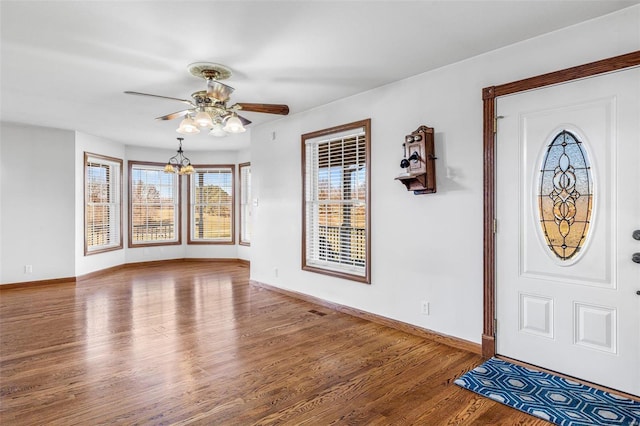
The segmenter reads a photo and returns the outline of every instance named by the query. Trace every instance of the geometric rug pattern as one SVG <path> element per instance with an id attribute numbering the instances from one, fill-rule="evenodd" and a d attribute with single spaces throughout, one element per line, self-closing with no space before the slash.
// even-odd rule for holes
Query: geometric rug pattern
<path id="1" fill-rule="evenodd" d="M 567 379 L 513 364 L 496 358 L 491 358 L 481 365 L 466 373 L 454 382 L 455 384 L 484 396 L 532 415 L 562 426 L 611 425 L 640 426 L 640 402 L 584 385 Z"/>

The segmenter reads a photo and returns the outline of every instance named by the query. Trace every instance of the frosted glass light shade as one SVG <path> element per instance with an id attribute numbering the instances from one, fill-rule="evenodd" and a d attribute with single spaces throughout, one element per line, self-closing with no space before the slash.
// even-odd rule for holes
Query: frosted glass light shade
<path id="1" fill-rule="evenodd" d="M 187 116 L 186 118 L 182 120 L 179 127 L 176 131 L 179 133 L 184 134 L 196 134 L 200 132 L 195 122 L 191 117 Z"/>
<path id="2" fill-rule="evenodd" d="M 204 111 L 201 111 L 196 114 L 195 119 L 196 124 L 200 127 L 204 127 L 208 128 L 213 126 L 213 123 L 211 117 L 208 113 Z"/>
<path id="3" fill-rule="evenodd" d="M 209 133 L 210 136 L 221 137 L 225 137 L 227 134 L 220 123 L 215 123 Z"/>
<path id="4" fill-rule="evenodd" d="M 229 133 L 241 133 L 246 131 L 246 130 L 243 126 L 241 121 L 235 114 L 227 119 L 226 123 L 223 130 Z"/>
<path id="5" fill-rule="evenodd" d="M 187 164 L 189 165 L 183 166 L 181 167 L 179 173 L 181 175 L 187 175 L 192 174 L 196 171 L 195 170 L 191 164 Z"/>

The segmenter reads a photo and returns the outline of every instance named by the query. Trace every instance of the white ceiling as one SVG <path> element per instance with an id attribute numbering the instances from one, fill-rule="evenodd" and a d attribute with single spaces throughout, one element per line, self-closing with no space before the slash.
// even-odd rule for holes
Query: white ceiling
<path id="1" fill-rule="evenodd" d="M 205 82 L 189 74 L 186 69 L 191 62 L 206 61 L 224 64 L 233 70 L 233 76 L 224 82 L 236 88 L 230 102 L 287 103 L 293 114 L 423 72 L 636 4 L 640 0 L 470 1 L 162 1 L 0 1 L 1 28 L 1 121 L 22 123 L 76 130 L 132 145 L 175 148 L 179 120 L 157 121 L 153 118 L 184 109 L 180 102 L 122 94 L 128 90 L 188 99 L 191 93 L 205 88 Z M 217 139 L 203 133 L 186 138 L 190 150 L 235 149 L 245 147 L 247 138 L 229 137 Z M 258 124 L 281 116 L 246 112 L 242 115 Z"/>

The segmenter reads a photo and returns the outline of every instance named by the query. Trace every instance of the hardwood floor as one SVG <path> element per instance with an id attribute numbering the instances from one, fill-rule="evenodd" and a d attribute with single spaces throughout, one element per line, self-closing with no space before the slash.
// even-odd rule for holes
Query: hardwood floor
<path id="1" fill-rule="evenodd" d="M 0 290 L 0 421 L 1 425 L 78 424 L 183 424 L 224 425 L 270 424 L 313 425 L 340 424 L 367 425 L 544 425 L 549 424 L 455 386 L 452 380 L 483 361 L 479 356 L 249 284 L 247 266 L 236 262 L 169 262 L 157 265 L 126 268 L 78 282 Z"/>

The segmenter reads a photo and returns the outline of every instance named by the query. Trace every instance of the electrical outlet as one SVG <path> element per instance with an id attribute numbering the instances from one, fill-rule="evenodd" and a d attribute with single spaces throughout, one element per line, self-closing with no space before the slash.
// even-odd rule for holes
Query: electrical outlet
<path id="1" fill-rule="evenodd" d="M 276 266 L 273 270 L 274 272 L 274 276 L 277 277 L 278 277 L 278 269 Z"/>
<path id="2" fill-rule="evenodd" d="M 33 271 L 32 265 L 25 265 L 24 268 L 24 273 L 27 274 L 31 274 Z"/>
<path id="3" fill-rule="evenodd" d="M 421 303 L 421 313 L 424 315 L 429 315 L 429 302 L 424 300 Z"/>

